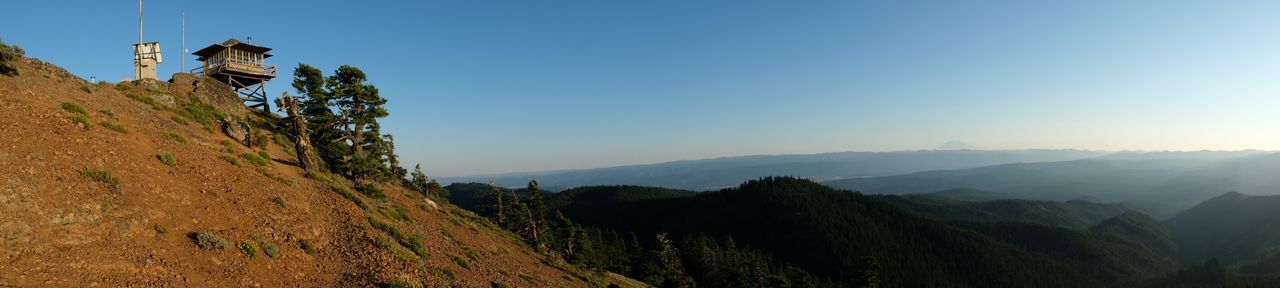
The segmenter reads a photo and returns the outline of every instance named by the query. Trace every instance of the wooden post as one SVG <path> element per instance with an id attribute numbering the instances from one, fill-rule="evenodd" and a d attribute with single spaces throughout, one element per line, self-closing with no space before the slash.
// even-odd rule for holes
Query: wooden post
<path id="1" fill-rule="evenodd" d="M 299 112 L 299 106 L 297 98 L 289 95 L 286 92 L 282 94 L 281 103 L 288 117 L 292 118 L 292 123 L 296 138 L 296 156 L 298 160 L 298 165 L 305 170 L 310 170 L 313 166 L 312 160 L 310 154 L 311 147 L 309 137 L 309 130 L 305 121 Z"/>

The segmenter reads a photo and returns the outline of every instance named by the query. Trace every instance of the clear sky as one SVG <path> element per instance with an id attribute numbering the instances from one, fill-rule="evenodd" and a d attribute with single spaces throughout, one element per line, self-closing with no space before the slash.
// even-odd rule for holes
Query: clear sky
<path id="1" fill-rule="evenodd" d="M 273 48 L 282 75 L 267 86 L 272 97 L 289 88 L 291 70 L 301 61 L 330 72 L 342 63 L 361 67 L 389 101 L 384 131 L 395 134 L 399 153 L 408 167 L 418 162 L 432 176 L 581 168 L 737 155 L 928 149 L 954 139 L 989 148 L 1068 148 L 1124 150 L 1280 149 L 1280 1 L 719 1 L 551 0 L 353 1 L 150 1 L 146 3 L 145 39 L 160 42 L 166 57 L 159 74 L 168 75 L 179 69 L 180 12 L 187 12 L 187 47 L 192 51 L 233 36 Z M 130 45 L 138 40 L 136 1 L 13 1 L 0 12 L 0 40 L 25 47 L 29 55 L 65 67 L 75 74 L 114 82 L 132 75 Z"/>

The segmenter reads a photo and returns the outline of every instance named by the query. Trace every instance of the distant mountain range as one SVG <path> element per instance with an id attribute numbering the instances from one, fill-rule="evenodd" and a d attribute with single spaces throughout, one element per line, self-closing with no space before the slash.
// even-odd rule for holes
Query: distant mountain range
<path id="1" fill-rule="evenodd" d="M 701 191 L 732 187 L 744 181 L 761 177 L 785 175 L 823 181 L 859 177 L 886 176 L 936 170 L 959 169 L 1014 163 L 1065 161 L 1085 159 L 1108 155 L 1104 152 L 1080 150 L 921 150 L 897 152 L 844 152 L 797 155 L 761 155 L 678 161 L 653 164 L 624 166 L 581 170 L 536 172 L 440 178 L 445 183 L 493 182 L 506 187 L 521 187 L 531 180 L 537 180 L 545 188 L 560 190 L 574 187 L 597 185 L 635 185 Z"/>
<path id="2" fill-rule="evenodd" d="M 1122 203 L 1159 218 L 1168 217 L 1197 203 L 1229 191 L 1263 195 L 1280 194 L 1280 154 L 1271 154 L 1258 151 L 1236 152 L 1121 153 L 1081 160 L 1055 162 L 1007 164 L 965 169 L 931 171 L 892 176 L 846 179 L 824 182 L 829 186 L 877 194 L 927 194 L 961 200 L 1024 199 L 1051 200 L 1086 200 L 1105 203 Z"/>

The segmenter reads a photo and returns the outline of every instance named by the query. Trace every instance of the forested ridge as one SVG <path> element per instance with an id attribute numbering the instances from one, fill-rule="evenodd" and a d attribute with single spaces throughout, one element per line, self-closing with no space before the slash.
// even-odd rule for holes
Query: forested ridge
<path id="1" fill-rule="evenodd" d="M 1119 205 L 1084 202 L 1016 201 L 969 202 L 930 198 L 866 195 L 852 191 L 833 189 L 807 180 L 788 177 L 767 177 L 718 191 L 692 194 L 686 191 L 636 186 L 589 186 L 556 193 L 540 192 L 546 232 L 537 241 L 572 262 L 624 274 L 661 287 L 744 287 L 746 282 L 777 287 L 863 287 L 871 284 L 887 287 L 1072 287 L 1139 286 L 1179 283 L 1176 279 L 1209 278 L 1205 286 L 1265 282 L 1265 273 L 1237 273 L 1245 268 L 1264 269 L 1276 258 L 1257 257 L 1247 266 L 1232 263 L 1178 262 L 1181 251 L 1162 222 Z M 461 189 L 465 184 L 449 185 L 455 199 L 471 198 L 483 216 L 496 217 L 491 195 L 503 190 L 508 203 L 529 201 L 529 188 L 513 190 L 471 183 L 472 190 Z M 509 227 L 522 226 L 511 222 L 528 222 L 512 215 L 508 206 L 503 221 Z M 1225 271 L 1221 277 L 1212 276 L 1218 267 Z M 566 240 L 573 235 L 582 240 Z"/>

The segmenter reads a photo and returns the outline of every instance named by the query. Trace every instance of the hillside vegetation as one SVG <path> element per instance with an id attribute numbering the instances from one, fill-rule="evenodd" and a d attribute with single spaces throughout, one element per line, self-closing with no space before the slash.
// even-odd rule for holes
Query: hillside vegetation
<path id="1" fill-rule="evenodd" d="M 1012 220 L 1021 214 L 986 214 L 968 220 L 934 215 L 902 207 L 898 200 L 832 189 L 807 180 L 771 177 L 747 182 L 736 188 L 690 195 L 680 191 L 622 186 L 581 187 L 547 197 L 548 211 L 560 211 L 572 222 L 604 235 L 623 235 L 623 241 L 593 242 L 593 250 L 647 251 L 640 254 L 661 255 L 663 251 L 674 251 L 684 260 L 676 267 L 685 267 L 662 275 L 680 275 L 699 285 L 717 283 L 726 277 L 713 271 L 733 271 L 737 266 L 732 264 L 706 265 L 702 251 L 716 251 L 726 245 L 755 252 L 756 257 L 775 263 L 761 277 L 778 279 L 775 286 L 802 286 L 806 285 L 854 287 L 876 282 L 887 287 L 948 287 L 952 286 L 1011 287 L 1092 287 L 1134 282 L 1175 269 L 1176 265 L 1168 247 L 1147 247 L 1169 241 L 1158 221 L 1112 206 L 1084 203 L 1056 203 L 1064 210 L 1076 210 L 1084 220 L 1060 221 L 1068 226 L 1086 225 L 1076 229 Z M 616 257 L 597 261 L 606 269 L 640 279 L 662 278 L 645 273 L 645 259 L 618 261 Z M 1097 209 L 1119 212 L 1095 223 L 1076 224 L 1095 220 Z M 1045 207 L 1047 203 L 1026 201 L 1001 204 L 1010 206 Z M 654 235 L 676 240 L 664 246 Z M 668 280 L 659 283 L 682 283 Z"/>
<path id="2" fill-rule="evenodd" d="M 218 131 L 215 120 L 234 119 L 228 111 L 221 111 L 164 82 L 88 83 L 55 66 L 34 59 L 19 58 L 5 64 L 15 70 L 0 79 L 0 145 L 0 213 L 0 286 L 54 287 L 123 286 L 230 287 L 356 287 L 390 285 L 398 287 L 445 286 L 480 287 L 534 287 L 643 286 L 638 282 L 617 275 L 590 271 L 535 251 L 520 239 L 472 213 L 408 189 L 396 181 L 370 183 L 360 188 L 342 175 L 299 170 L 291 139 L 277 130 L 278 117 L 236 110 L 252 125 L 257 145 L 245 146 Z"/>

